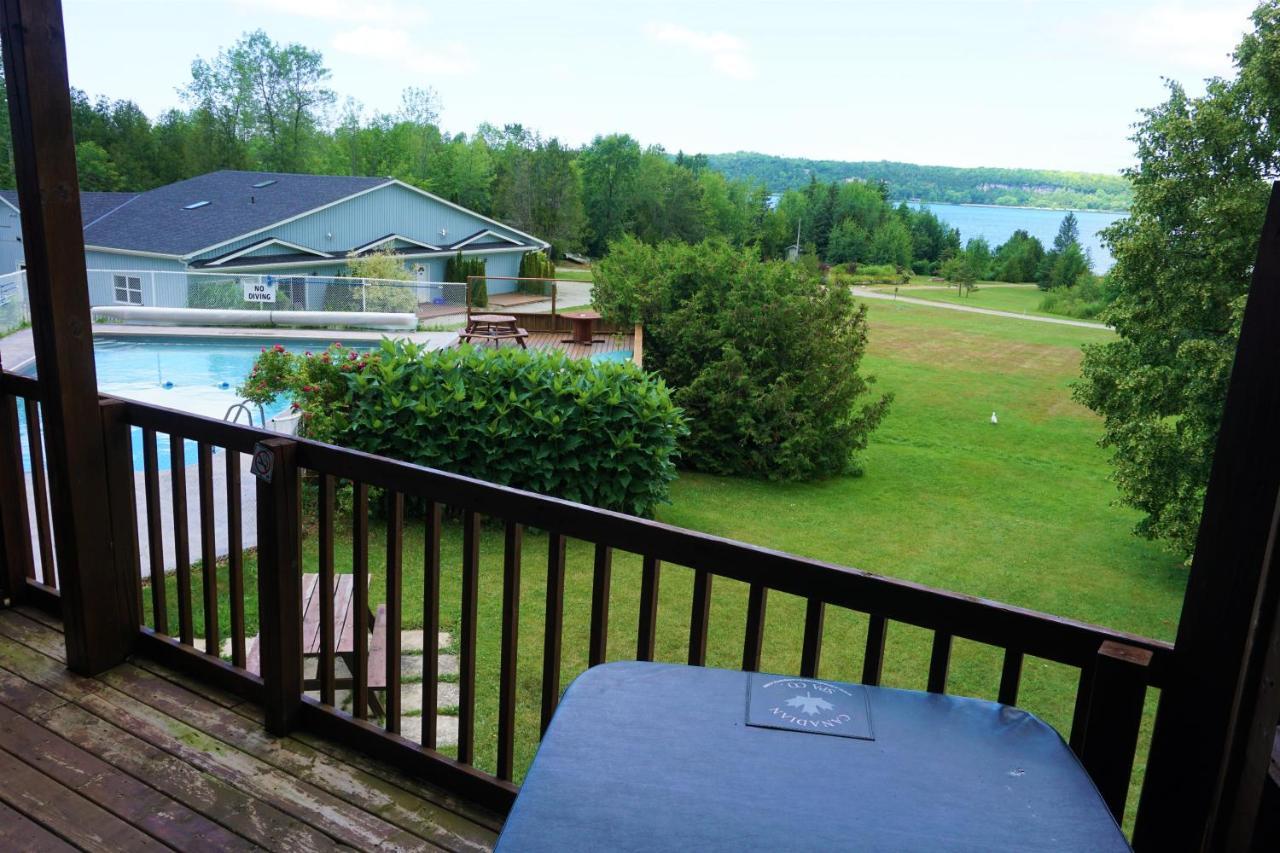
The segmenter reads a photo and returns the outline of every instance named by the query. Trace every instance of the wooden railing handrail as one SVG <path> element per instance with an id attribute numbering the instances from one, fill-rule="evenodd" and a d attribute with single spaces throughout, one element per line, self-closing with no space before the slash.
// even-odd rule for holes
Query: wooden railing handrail
<path id="1" fill-rule="evenodd" d="M 1148 684 L 1162 686 L 1173 648 L 1171 643 L 1046 613 L 945 590 L 636 517 L 358 451 L 300 438 L 296 440 L 298 467 L 497 517 L 694 569 L 861 612 L 872 612 L 896 622 L 945 631 L 957 637 L 1016 649 L 1022 653 L 1082 667 L 1091 664 L 1101 643 L 1114 642 L 1152 652 Z M 260 440 L 280 437 L 278 433 L 123 399 L 126 422 L 248 454 Z M 5 374 L 4 391 L 25 395 L 36 383 L 32 379 Z"/>
<path id="2" fill-rule="evenodd" d="M 1152 652 L 1148 684 L 1161 687 L 1174 646 L 1167 642 L 991 600 L 945 590 L 636 517 L 355 450 L 297 438 L 297 462 L 301 468 L 360 482 L 489 516 L 494 516 L 694 569 L 861 612 L 872 612 L 898 622 L 946 632 L 966 639 L 1018 649 L 1022 653 L 1082 667 L 1090 664 L 1103 642 L 1114 642 Z M 278 433 L 124 399 L 124 419 L 130 424 L 249 454 L 258 441 L 280 437 Z M 28 397 L 39 387 L 35 380 L 5 372 L 0 391 Z"/>

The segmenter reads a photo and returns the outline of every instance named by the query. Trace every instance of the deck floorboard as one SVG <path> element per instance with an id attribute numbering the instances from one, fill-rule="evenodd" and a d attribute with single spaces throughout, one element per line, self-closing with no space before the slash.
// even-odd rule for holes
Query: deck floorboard
<path id="1" fill-rule="evenodd" d="M 35 827 L 31 849 L 65 849 L 64 842 L 83 849 L 142 847 L 215 850 L 290 849 L 488 850 L 495 844 L 498 820 L 482 810 L 370 760 L 350 761 L 344 750 L 312 736 L 271 737 L 257 722 L 258 710 L 216 690 L 203 689 L 154 662 L 140 658 L 88 679 L 65 670 L 65 653 L 57 622 L 22 611 L 0 611 L 0 779 L 0 830 L 0 842 L 28 827 Z M 7 781 L 11 773 L 25 781 L 16 794 Z"/>

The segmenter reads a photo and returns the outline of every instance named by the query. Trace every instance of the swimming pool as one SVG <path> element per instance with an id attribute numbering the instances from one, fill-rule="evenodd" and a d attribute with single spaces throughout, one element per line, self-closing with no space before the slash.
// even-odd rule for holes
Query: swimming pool
<path id="1" fill-rule="evenodd" d="M 321 352 L 334 341 L 323 338 L 255 338 L 174 336 L 116 336 L 95 334 L 94 347 L 99 389 L 104 393 L 198 415 L 222 419 L 230 408 L 241 399 L 234 390 L 247 376 L 263 347 L 279 343 L 292 352 Z M 169 465 L 169 448 L 167 436 L 157 438 L 158 463 L 162 469 Z M 141 429 L 133 429 L 134 469 L 142 470 Z M 287 401 L 280 399 L 262 408 L 267 419 L 286 411 Z M 344 342 L 344 346 L 365 351 L 377 345 L 374 341 Z M 30 470 L 24 420 L 20 425 L 24 451 L 24 465 Z M 196 443 L 187 441 L 186 458 L 189 464 L 195 461 Z M 34 363 L 17 371 L 26 375 L 35 375 Z M 254 423 L 258 425 L 258 410 L 254 407 Z"/>

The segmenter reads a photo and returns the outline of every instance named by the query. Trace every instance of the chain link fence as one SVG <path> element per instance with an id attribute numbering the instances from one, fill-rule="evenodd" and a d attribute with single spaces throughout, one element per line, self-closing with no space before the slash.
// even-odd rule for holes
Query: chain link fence
<path id="1" fill-rule="evenodd" d="M 468 287 L 466 283 L 371 279 L 331 276 L 317 276 L 88 269 L 87 274 L 92 307 L 124 306 L 277 311 L 304 310 L 308 311 L 413 313 L 422 319 L 466 312 Z"/>

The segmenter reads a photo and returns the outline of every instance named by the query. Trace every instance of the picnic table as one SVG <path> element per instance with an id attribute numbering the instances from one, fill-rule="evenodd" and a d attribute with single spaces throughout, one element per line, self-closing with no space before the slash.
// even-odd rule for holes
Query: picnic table
<path id="1" fill-rule="evenodd" d="M 479 314 L 470 316 L 466 330 L 459 336 L 462 341 L 478 340 L 491 341 L 498 347 L 500 340 L 513 339 L 523 348 L 527 348 L 525 341 L 529 334 L 526 330 L 518 327 L 516 317 L 510 315 L 492 314 Z"/>
<path id="2" fill-rule="evenodd" d="M 353 575 L 339 573 L 335 576 L 333 620 L 334 654 L 346 665 L 346 674 L 335 673 L 335 689 L 349 689 L 353 687 L 355 640 L 355 608 Z M 369 623 L 372 627 L 368 645 L 367 676 L 370 709 L 379 716 L 383 715 L 382 705 L 374 691 L 386 689 L 386 635 L 387 629 L 386 604 L 379 606 L 376 613 L 369 612 Z M 320 603 L 322 595 L 318 573 L 303 573 L 302 579 L 303 625 L 303 659 L 319 659 L 322 649 L 320 627 Z M 259 643 L 261 637 L 255 636 L 246 655 L 246 669 L 255 675 L 260 674 Z M 318 663 L 311 675 L 304 678 L 304 690 L 319 690 Z"/>
<path id="3" fill-rule="evenodd" d="M 574 680 L 560 702 L 498 840 L 497 851 L 830 850 L 1129 851 L 1128 844 L 1093 783 L 1057 732 L 1028 712 L 988 701 L 921 692 L 672 664 L 617 662 L 594 667 Z"/>
<path id="4" fill-rule="evenodd" d="M 593 310 L 564 313 L 560 315 L 572 321 L 572 338 L 562 340 L 562 343 L 572 343 L 589 346 L 595 343 L 605 343 L 603 339 L 594 339 L 594 322 L 601 319 L 601 315 Z"/>

